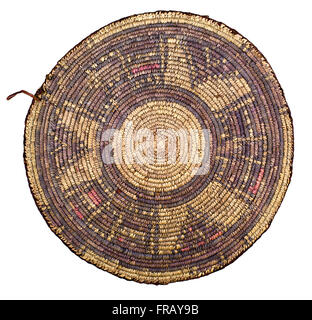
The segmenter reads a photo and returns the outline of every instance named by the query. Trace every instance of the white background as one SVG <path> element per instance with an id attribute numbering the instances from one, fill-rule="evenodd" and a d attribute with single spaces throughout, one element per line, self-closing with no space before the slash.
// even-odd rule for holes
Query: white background
<path id="1" fill-rule="evenodd" d="M 166 0 L 148 1 L 91 1 L 33 1 L 1 1 L 0 7 L 1 53 L 0 66 L 0 133 L 1 137 L 0 178 L 0 298 L 5 299 L 287 299 L 312 298 L 312 245 L 311 241 L 312 219 L 311 131 L 312 127 L 311 36 L 311 0 L 285 1 L 238 1 L 208 0 L 170 1 Z M 202 278 L 163 286 L 145 285 L 120 279 L 85 262 L 73 254 L 49 229 L 38 211 L 28 187 L 23 160 L 23 140 L 24 120 L 32 99 L 22 94 L 7 103 L 5 99 L 8 94 L 21 89 L 35 93 L 58 60 L 69 50 L 88 35 L 106 24 L 131 14 L 170 9 L 207 15 L 216 20 L 221 21 L 238 31 L 257 46 L 271 64 L 283 88 L 294 119 L 295 135 L 295 157 L 292 181 L 281 207 L 270 228 L 256 244 L 231 265 L 220 271 Z"/>

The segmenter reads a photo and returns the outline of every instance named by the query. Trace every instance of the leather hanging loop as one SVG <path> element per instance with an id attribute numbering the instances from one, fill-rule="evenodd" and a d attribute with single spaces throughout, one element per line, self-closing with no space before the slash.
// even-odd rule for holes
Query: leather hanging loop
<path id="1" fill-rule="evenodd" d="M 9 100 L 16 96 L 18 94 L 23 93 L 29 96 L 38 101 L 40 101 L 40 99 L 34 95 L 25 90 L 21 90 L 16 92 L 12 94 L 10 94 L 7 98 L 7 100 Z"/>

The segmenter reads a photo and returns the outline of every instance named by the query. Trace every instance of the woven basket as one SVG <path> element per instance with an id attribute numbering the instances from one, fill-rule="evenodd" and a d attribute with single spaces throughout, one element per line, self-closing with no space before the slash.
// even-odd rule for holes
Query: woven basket
<path id="1" fill-rule="evenodd" d="M 146 283 L 163 284 L 200 277 L 225 267 L 250 247 L 268 228 L 280 205 L 290 181 L 293 155 L 293 133 L 291 116 L 280 86 L 268 62 L 250 42 L 232 29 L 207 17 L 177 12 L 157 12 L 133 16 L 114 22 L 92 34 L 72 49 L 59 61 L 35 95 L 26 120 L 25 137 L 25 161 L 30 187 L 39 210 L 54 233 L 78 256 L 100 268 L 120 277 Z M 176 132 L 187 132 L 185 141 Z"/>

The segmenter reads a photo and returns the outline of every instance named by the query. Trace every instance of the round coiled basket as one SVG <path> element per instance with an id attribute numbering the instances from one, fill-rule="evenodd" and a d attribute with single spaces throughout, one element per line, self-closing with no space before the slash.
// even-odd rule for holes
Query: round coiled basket
<path id="1" fill-rule="evenodd" d="M 30 187 L 39 210 L 54 233 L 78 256 L 104 270 L 121 277 L 139 282 L 161 284 L 200 277 L 225 267 L 250 247 L 268 228 L 280 205 L 290 181 L 293 155 L 293 132 L 290 112 L 279 84 L 269 64 L 256 47 L 234 30 L 205 16 L 175 12 L 156 12 L 132 16 L 110 24 L 92 34 L 72 49 L 58 62 L 36 94 L 26 119 L 25 138 L 25 161 Z"/>

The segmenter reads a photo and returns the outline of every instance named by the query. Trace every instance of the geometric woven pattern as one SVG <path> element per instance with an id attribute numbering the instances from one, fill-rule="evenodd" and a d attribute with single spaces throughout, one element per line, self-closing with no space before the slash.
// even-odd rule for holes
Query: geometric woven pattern
<path id="1" fill-rule="evenodd" d="M 115 275 L 139 282 L 161 284 L 195 278 L 211 273 L 228 265 L 251 246 L 268 228 L 280 205 L 290 181 L 293 153 L 293 133 L 291 116 L 280 86 L 269 64 L 256 47 L 235 31 L 207 17 L 177 12 L 157 12 L 132 16 L 108 25 L 89 36 L 70 51 L 58 62 L 36 94 L 26 119 L 25 138 L 25 160 L 28 179 L 36 204 L 51 229 L 79 257 Z M 127 147 L 128 141 L 130 146 L 139 146 L 141 161 L 127 161 L 132 154 Z M 176 132 L 192 132 L 184 146 Z M 158 143 L 144 145 L 148 135 Z M 133 132 L 141 134 L 133 145 Z M 176 153 L 175 161 L 169 159 L 173 149 Z M 162 150 L 164 156 L 159 162 L 157 157 Z M 109 132 L 118 132 L 119 136 L 109 136 Z M 161 141 L 158 132 L 165 132 Z"/>

